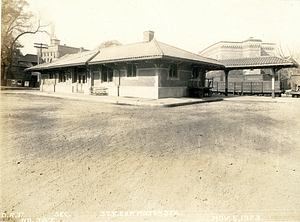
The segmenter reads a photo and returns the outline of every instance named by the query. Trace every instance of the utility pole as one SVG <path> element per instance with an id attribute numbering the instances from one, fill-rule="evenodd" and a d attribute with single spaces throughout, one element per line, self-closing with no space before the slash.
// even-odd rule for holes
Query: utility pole
<path id="1" fill-rule="evenodd" d="M 39 53 L 42 57 L 42 49 L 45 48 L 43 49 L 48 49 L 48 45 L 47 44 L 39 43 L 34 43 L 34 47 L 40 49 L 38 55 L 37 54 L 38 58 L 38 64 L 40 64 L 39 57 Z"/>

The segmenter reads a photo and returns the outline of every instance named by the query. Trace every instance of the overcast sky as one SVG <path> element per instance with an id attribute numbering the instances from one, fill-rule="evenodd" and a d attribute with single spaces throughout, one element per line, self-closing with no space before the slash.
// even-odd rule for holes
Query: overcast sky
<path id="1" fill-rule="evenodd" d="M 220 41 L 242 41 L 252 37 L 260 39 L 264 42 L 273 42 L 282 45 L 285 50 L 288 46 L 292 51 L 300 51 L 300 0 L 26 0 L 31 5 L 28 9 L 34 12 L 41 20 L 44 25 L 52 22 L 55 26 L 56 37 L 61 40 L 61 44 L 77 47 L 83 47 L 89 49 L 93 49 L 104 41 L 116 39 L 123 44 L 141 42 L 143 38 L 143 31 L 150 30 L 155 31 L 155 38 L 159 41 L 196 53 L 213 44 Z M 49 43 L 49 36 L 46 34 L 22 37 L 21 41 L 25 46 L 22 53 L 37 53 L 32 43 L 37 42 Z"/>

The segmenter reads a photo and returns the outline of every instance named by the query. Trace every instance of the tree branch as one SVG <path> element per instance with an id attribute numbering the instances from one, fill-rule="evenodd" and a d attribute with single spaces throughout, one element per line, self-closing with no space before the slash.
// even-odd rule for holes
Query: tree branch
<path id="1" fill-rule="evenodd" d="M 20 37 L 26 34 L 36 34 L 38 32 L 44 32 L 48 34 L 49 35 L 50 35 L 47 31 L 43 30 L 38 30 L 42 27 L 47 27 L 45 26 L 41 26 L 40 23 L 40 19 L 38 22 L 38 26 L 36 30 L 34 31 L 28 31 L 21 33 L 12 41 L 11 46 L 12 47 Z"/>

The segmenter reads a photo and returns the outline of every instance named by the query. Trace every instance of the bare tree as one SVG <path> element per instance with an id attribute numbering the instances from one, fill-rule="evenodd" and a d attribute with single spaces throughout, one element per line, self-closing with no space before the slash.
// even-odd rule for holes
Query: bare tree
<path id="1" fill-rule="evenodd" d="M 284 51 L 282 44 L 280 42 L 277 47 L 277 53 L 281 58 L 290 60 L 291 61 L 294 63 L 300 63 L 300 52 L 297 50 L 291 50 L 291 49 L 288 45 Z M 280 70 L 279 71 L 280 81 L 282 85 L 286 85 L 282 88 L 286 89 L 290 89 L 291 88 L 293 84 L 291 81 L 291 75 L 293 75 L 295 73 L 299 73 L 299 68 L 284 68 Z"/>
<path id="2" fill-rule="evenodd" d="M 277 47 L 277 54 L 282 58 L 287 59 L 291 59 L 298 62 L 299 64 L 300 60 L 300 51 L 298 50 L 293 49 L 293 50 L 288 46 L 286 46 L 286 50 L 284 50 L 282 45 L 280 42 Z"/>
<path id="3" fill-rule="evenodd" d="M 33 26 L 34 20 L 35 18 L 32 12 L 26 11 L 26 7 L 30 5 L 24 0 L 2 0 L 1 9 L 1 81 L 6 80 L 7 77 L 12 77 L 11 69 L 17 59 L 21 54 L 20 50 L 23 46 L 19 42 L 19 38 L 24 35 L 29 34 L 35 34 L 38 32 L 47 32 L 41 29 L 49 25 L 41 25 L 40 20 L 34 23 L 37 23 L 36 27 Z"/>

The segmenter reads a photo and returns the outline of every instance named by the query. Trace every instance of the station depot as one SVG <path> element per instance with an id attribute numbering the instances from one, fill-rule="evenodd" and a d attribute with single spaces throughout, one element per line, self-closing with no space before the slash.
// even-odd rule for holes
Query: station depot
<path id="1" fill-rule="evenodd" d="M 230 70 L 247 68 L 251 69 L 260 68 L 271 68 L 273 71 L 273 81 L 275 81 L 275 72 L 280 68 L 291 67 L 295 64 L 290 61 L 275 57 L 259 59 L 254 63 L 250 61 L 237 59 L 234 63 L 227 64 L 222 62 L 180 49 L 176 47 L 157 41 L 154 37 L 154 31 L 147 31 L 143 33 L 143 42 L 106 48 L 66 55 L 50 63 L 45 63 L 26 69 L 29 72 L 40 72 L 40 90 L 48 92 L 81 93 L 92 95 L 101 95 L 131 97 L 150 98 L 154 99 L 190 96 L 191 93 L 197 93 L 201 98 L 205 93 L 210 94 L 212 86 L 209 81 L 206 81 L 206 72 L 213 70 L 224 70 L 225 74 L 225 95 L 227 95 L 228 89 L 228 74 Z"/>

